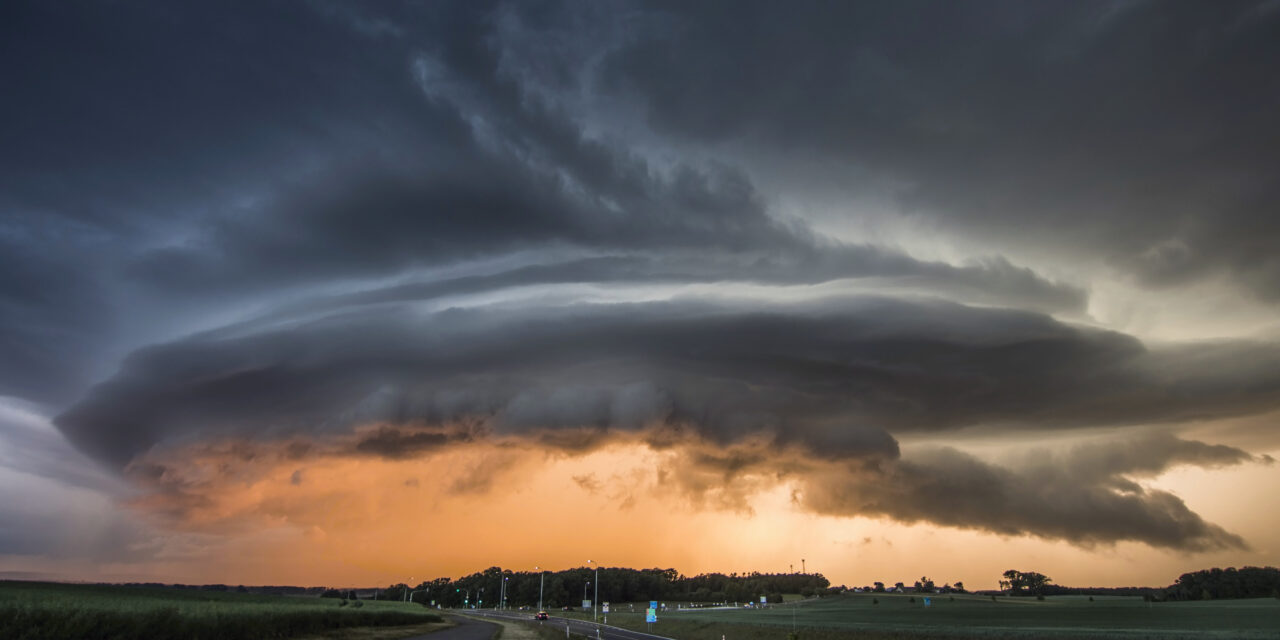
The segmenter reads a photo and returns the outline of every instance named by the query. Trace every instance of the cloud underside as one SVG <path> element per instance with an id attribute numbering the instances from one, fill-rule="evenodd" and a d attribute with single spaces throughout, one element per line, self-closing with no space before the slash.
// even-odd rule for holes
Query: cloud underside
<path id="1" fill-rule="evenodd" d="M 382 425 L 367 427 L 345 437 L 291 439 L 281 442 L 233 440 L 153 451 L 131 465 L 127 474 L 147 492 L 134 505 L 165 518 L 178 529 L 232 531 L 265 519 L 301 524 L 322 519 L 327 504 L 361 500 L 344 492 L 340 478 L 332 477 L 332 465 L 388 453 L 379 447 L 400 443 L 389 461 L 401 466 L 418 462 L 431 471 L 425 480 L 414 476 L 403 485 L 438 495 L 475 499 L 530 474 L 550 456 L 575 458 L 601 451 L 640 453 L 648 460 L 604 478 L 593 473 L 571 476 L 572 485 L 588 493 L 606 495 L 623 509 L 634 506 L 643 494 L 678 496 L 685 509 L 730 510 L 751 517 L 757 495 L 781 488 L 790 489 L 792 508 L 830 516 L 876 518 L 973 530 L 1004 536 L 1032 536 L 1087 548 L 1127 541 L 1188 552 L 1249 548 L 1245 540 L 1198 516 L 1176 495 L 1141 485 L 1141 481 L 1183 464 L 1211 468 L 1250 463 L 1271 463 L 1240 450 L 1156 433 L 1094 442 L 1059 451 L 1023 449 L 1016 458 L 988 462 L 952 448 L 919 448 L 902 455 L 852 460 L 823 458 L 804 448 L 755 437 L 727 446 L 665 424 L 638 431 L 582 434 L 592 444 L 565 450 L 559 446 L 563 431 L 502 436 L 477 433 L 466 428 L 426 430 Z M 314 482 L 321 482 L 313 501 L 277 497 Z"/>
<path id="2" fill-rule="evenodd" d="M 1042 465 L 998 466 L 949 448 L 903 456 L 894 433 L 934 434 L 976 426 L 1025 431 L 1169 423 L 1259 412 L 1274 408 L 1280 395 L 1280 354 L 1266 345 L 1227 343 L 1152 349 L 1126 335 L 1067 325 L 1040 314 L 969 307 L 935 300 L 858 297 L 802 305 L 762 306 L 688 301 L 511 308 L 503 305 L 430 311 L 374 305 L 258 331 L 208 334 L 144 350 L 130 357 L 120 373 L 56 420 L 59 426 L 81 449 L 120 466 L 202 441 L 294 441 L 294 456 L 346 442 L 344 454 L 402 460 L 481 442 L 517 440 L 552 452 L 589 453 L 624 437 L 685 452 L 689 470 L 720 470 L 711 474 L 676 471 L 690 488 L 711 480 L 730 509 L 734 474 L 797 473 L 801 506 L 822 513 L 878 516 L 1066 540 L 1083 545 L 1129 539 L 1185 550 L 1243 546 L 1243 541 L 1203 521 L 1176 497 L 1129 481 L 1130 474 L 1151 475 L 1176 464 L 1230 465 L 1253 459 L 1241 450 L 1173 440 L 1152 441 L 1128 453 L 1088 449 Z"/>

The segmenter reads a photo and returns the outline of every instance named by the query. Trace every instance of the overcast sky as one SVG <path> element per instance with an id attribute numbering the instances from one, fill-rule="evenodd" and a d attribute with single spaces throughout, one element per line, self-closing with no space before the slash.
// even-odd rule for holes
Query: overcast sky
<path id="1" fill-rule="evenodd" d="M 686 571 L 780 570 L 804 554 L 838 584 L 919 576 L 985 586 L 1011 563 L 1071 583 L 1160 585 L 1199 567 L 1280 563 L 1280 527 L 1269 490 L 1280 485 L 1280 320 L 1280 2 L 1065 2 L 852 2 L 6 3 L 0 10 L 0 440 L 0 560 L 11 575 L 180 581 L 382 583 L 503 566 L 578 566 L 588 557 Z M 771 549 L 752 567 L 708 533 L 728 527 Z M 465 534 L 512 518 L 541 524 L 521 540 Z M 406 556 L 386 548 L 405 535 L 427 536 Z"/>

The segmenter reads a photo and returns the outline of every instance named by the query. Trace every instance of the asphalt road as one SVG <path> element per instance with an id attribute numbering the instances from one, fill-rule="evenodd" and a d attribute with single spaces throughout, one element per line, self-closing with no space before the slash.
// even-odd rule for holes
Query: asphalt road
<path id="1" fill-rule="evenodd" d="M 585 636 L 602 640 L 674 640 L 663 636 L 628 630 L 616 627 L 574 619 L 551 616 L 548 620 L 541 623 L 555 629 L 563 631 L 567 625 L 571 634 Z M 480 610 L 469 610 L 466 615 L 475 615 L 484 617 L 509 619 L 524 622 L 536 623 L 531 612 Z"/>
<path id="2" fill-rule="evenodd" d="M 406 640 L 491 640 L 499 628 L 498 624 L 472 619 L 464 616 L 446 615 L 447 619 L 457 625 L 452 627 L 431 633 L 413 637 Z"/>

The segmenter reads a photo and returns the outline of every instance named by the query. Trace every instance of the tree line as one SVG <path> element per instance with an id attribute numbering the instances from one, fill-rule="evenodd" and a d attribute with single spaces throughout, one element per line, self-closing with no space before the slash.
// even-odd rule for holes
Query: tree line
<path id="1" fill-rule="evenodd" d="M 1241 598 L 1280 597 L 1280 569 L 1273 567 L 1247 567 L 1239 568 L 1215 568 L 1182 574 L 1174 584 L 1164 590 L 1164 598 L 1171 600 L 1197 600 Z"/>
<path id="2" fill-rule="evenodd" d="M 594 599 L 597 588 L 599 602 L 681 601 L 695 603 L 758 601 L 763 595 L 770 602 L 780 602 L 784 593 L 808 596 L 825 594 L 830 586 L 829 581 L 819 573 L 770 574 L 755 572 L 748 574 L 728 574 L 714 573 L 685 576 L 674 569 L 638 569 L 601 567 L 598 571 L 594 568 L 583 567 L 561 571 L 519 572 L 490 567 L 486 570 L 456 579 L 439 578 L 413 586 L 401 583 L 378 590 L 378 599 L 403 600 L 408 597 L 415 602 L 450 607 L 473 605 L 483 607 L 498 606 L 505 582 L 506 603 L 507 607 L 538 606 L 540 585 L 544 608 L 578 607 L 584 600 Z"/>
<path id="3" fill-rule="evenodd" d="M 1157 587 L 1083 588 L 1062 586 L 1049 584 L 1052 580 L 1038 572 L 1006 571 L 1000 583 L 1001 590 L 1010 595 L 1122 595 L 1141 596 L 1151 601 L 1184 600 L 1234 599 L 1273 597 L 1280 598 L 1280 569 L 1273 567 L 1244 567 L 1239 569 L 1233 568 L 1213 568 L 1182 574 L 1172 585 L 1163 588 Z"/>

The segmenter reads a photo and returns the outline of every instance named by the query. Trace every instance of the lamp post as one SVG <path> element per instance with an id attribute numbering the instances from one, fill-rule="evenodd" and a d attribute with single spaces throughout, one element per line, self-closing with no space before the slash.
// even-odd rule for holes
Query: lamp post
<path id="1" fill-rule="evenodd" d="M 405 586 L 405 595 L 404 602 L 408 602 L 409 600 L 409 586 L 407 583 Z M 412 583 L 413 579 L 411 576 L 410 583 Z"/>
<path id="2" fill-rule="evenodd" d="M 595 589 L 592 603 L 593 617 L 593 623 L 597 621 L 598 590 L 598 576 L 599 564 L 594 564 L 595 570 Z M 593 564 L 592 560 L 588 560 L 587 562 L 589 566 Z M 585 600 L 585 593 L 584 598 Z"/>
<path id="3" fill-rule="evenodd" d="M 504 576 L 501 585 L 500 600 L 497 607 L 504 610 L 506 609 L 507 595 L 507 587 L 509 579 L 509 576 Z"/>
<path id="4" fill-rule="evenodd" d="M 538 607 L 539 611 L 543 611 L 543 591 L 545 580 L 545 572 L 540 569 L 540 567 L 535 566 L 535 569 L 539 571 L 540 575 L 540 582 L 539 603 Z"/>

